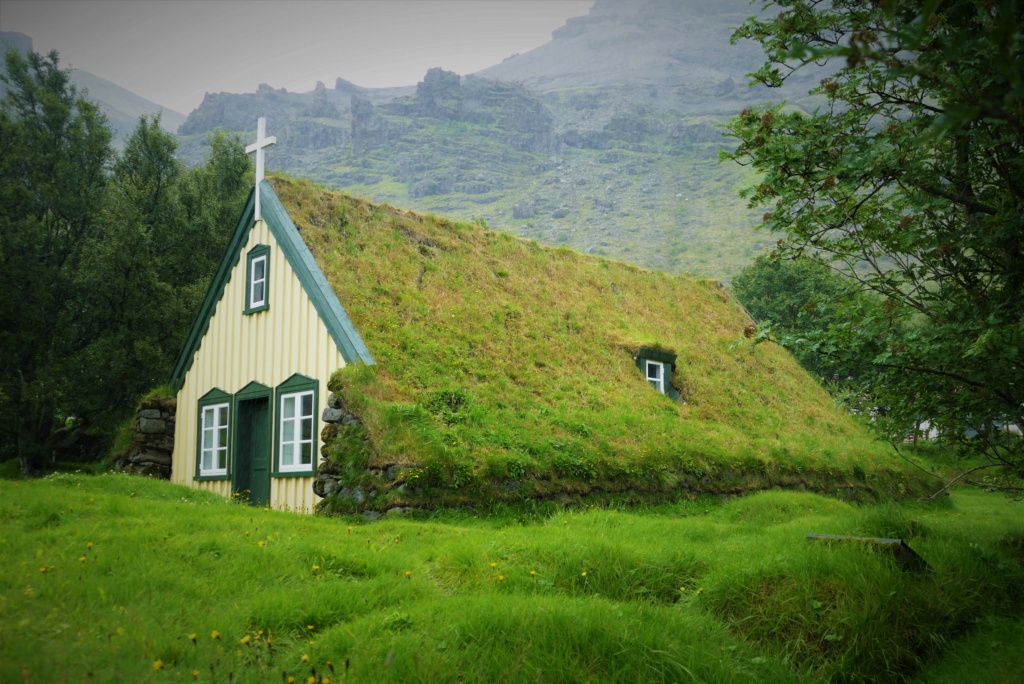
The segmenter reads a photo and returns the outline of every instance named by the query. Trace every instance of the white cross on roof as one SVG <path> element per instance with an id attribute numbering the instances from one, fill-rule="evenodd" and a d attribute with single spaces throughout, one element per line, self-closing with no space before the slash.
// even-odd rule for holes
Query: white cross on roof
<path id="1" fill-rule="evenodd" d="M 255 220 L 259 220 L 261 216 L 260 197 L 259 186 L 264 177 L 264 149 L 277 142 L 275 136 L 265 137 L 266 120 L 265 117 L 259 117 L 257 128 L 257 141 L 247 146 L 245 150 L 247 154 L 256 152 L 256 163 Z"/>

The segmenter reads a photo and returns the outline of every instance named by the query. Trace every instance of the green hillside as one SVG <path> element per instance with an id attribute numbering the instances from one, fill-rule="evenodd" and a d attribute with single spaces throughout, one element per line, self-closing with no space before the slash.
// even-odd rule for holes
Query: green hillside
<path id="1" fill-rule="evenodd" d="M 206 133 L 220 126 L 250 138 L 256 117 L 264 116 L 278 143 L 268 154 L 267 165 L 375 201 L 470 222 L 482 218 L 492 228 L 551 245 L 562 245 L 672 273 L 688 273 L 727 281 L 777 237 L 756 233 L 763 212 L 750 212 L 737 191 L 757 184 L 747 168 L 717 162 L 719 148 L 734 144 L 722 136 L 724 124 L 746 107 L 771 100 L 811 109 L 816 105 L 806 92 L 827 73 L 815 68 L 800 69 L 780 89 L 747 88 L 747 75 L 764 61 L 759 46 L 748 40 L 730 45 L 730 35 L 756 8 L 744 0 L 597 0 L 586 16 L 573 18 L 553 33 L 551 42 L 477 73 L 463 76 L 431 67 L 414 87 L 366 90 L 339 78 L 333 88 L 319 82 L 314 92 L 294 93 L 262 85 L 253 93 L 210 93 L 181 127 L 180 155 L 191 164 L 203 159 Z"/>
<path id="2" fill-rule="evenodd" d="M 473 225 L 376 205 L 305 182 L 277 177 L 272 184 L 378 364 L 372 367 L 350 367 L 337 374 L 332 386 L 344 408 L 360 422 L 329 430 L 321 477 L 345 488 L 373 492 L 373 498 L 330 496 L 326 508 L 337 511 L 591 495 L 658 497 L 696 491 L 734 493 L 774 486 L 803 487 L 866 499 L 904 495 L 923 486 L 916 472 L 905 470 L 887 447 L 872 440 L 783 349 L 768 345 L 753 347 L 743 337 L 750 320 L 730 294 L 717 283 L 664 274 L 562 248 L 552 248 Z M 638 370 L 634 358 L 642 346 L 678 354 L 672 383 L 683 399 L 679 403 L 653 390 Z"/>

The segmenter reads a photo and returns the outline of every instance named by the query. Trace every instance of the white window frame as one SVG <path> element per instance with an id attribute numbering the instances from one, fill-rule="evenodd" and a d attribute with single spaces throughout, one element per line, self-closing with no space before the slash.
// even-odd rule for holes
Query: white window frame
<path id="1" fill-rule="evenodd" d="M 203 407 L 200 416 L 200 464 L 199 475 L 203 477 L 227 475 L 230 428 L 230 404 L 226 402 Z M 211 446 L 207 446 L 206 433 L 212 433 Z M 212 425 L 207 425 L 207 415 L 213 415 Z M 219 457 L 222 457 L 221 463 L 222 467 L 214 467 Z M 223 409 L 224 423 L 220 421 Z"/>
<path id="2" fill-rule="evenodd" d="M 278 466 L 277 471 L 282 473 L 295 472 L 308 472 L 313 468 L 316 458 L 315 448 L 318 440 L 316 417 L 316 399 L 314 390 L 306 390 L 281 395 L 279 400 L 278 449 Z M 310 414 L 301 414 L 303 397 L 310 397 Z M 302 446 L 309 444 L 310 463 L 302 463 Z M 285 407 L 288 400 L 294 400 L 295 414 L 290 417 L 286 415 Z M 302 423 L 308 420 L 310 427 L 308 439 L 302 439 Z M 291 447 L 292 464 L 285 464 L 286 447 Z M 286 440 L 287 435 L 286 424 L 291 423 L 291 440 Z"/>
<path id="3" fill-rule="evenodd" d="M 655 389 L 664 394 L 665 392 L 665 373 L 666 363 L 645 359 L 645 378 Z M 657 377 L 652 377 L 651 370 L 656 367 L 658 369 L 657 373 Z"/>
<path id="4" fill-rule="evenodd" d="M 267 295 L 267 270 L 268 262 L 267 255 L 263 254 L 252 259 L 250 263 L 249 286 L 249 308 L 254 309 L 260 307 L 265 306 Z M 263 273 L 262 278 L 257 279 L 255 275 L 256 267 L 258 263 L 263 263 Z M 255 292 L 257 285 L 262 285 L 262 296 L 258 301 L 255 296 Z"/>

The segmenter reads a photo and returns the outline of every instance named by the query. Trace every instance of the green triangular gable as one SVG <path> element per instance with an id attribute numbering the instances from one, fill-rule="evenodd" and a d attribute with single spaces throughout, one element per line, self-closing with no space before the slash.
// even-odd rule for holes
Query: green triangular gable
<path id="1" fill-rule="evenodd" d="M 298 278 L 346 363 L 374 364 L 374 359 L 336 296 L 270 184 L 265 179 L 261 184 L 261 208 L 264 220 L 283 252 L 289 265 Z M 230 238 L 224 255 L 209 285 L 182 349 L 175 362 L 169 382 L 175 392 L 180 389 L 223 294 L 231 275 L 241 256 L 242 251 L 254 222 L 254 191 L 252 191 L 240 218 Z"/>

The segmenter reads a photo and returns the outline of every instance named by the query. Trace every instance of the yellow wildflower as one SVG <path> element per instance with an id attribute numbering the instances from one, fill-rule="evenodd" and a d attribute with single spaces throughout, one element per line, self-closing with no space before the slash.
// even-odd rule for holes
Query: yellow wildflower
<path id="1" fill-rule="evenodd" d="M 261 540 L 258 543 L 258 547 L 263 548 L 265 545 L 265 541 Z"/>
<path id="2" fill-rule="evenodd" d="M 194 678 L 198 678 L 200 674 L 200 670 L 194 668 L 191 672 L 191 676 Z"/>
<path id="3" fill-rule="evenodd" d="M 251 639 L 250 635 L 247 634 L 240 639 L 240 643 L 244 645 L 246 645 L 250 643 Z"/>
<path id="4" fill-rule="evenodd" d="M 87 550 L 91 550 L 93 548 L 93 544 L 92 542 L 88 542 L 86 546 L 87 546 Z"/>
<path id="5" fill-rule="evenodd" d="M 581 574 L 582 577 L 586 577 L 587 576 L 587 572 L 585 571 L 584 570 Z"/>
<path id="6" fill-rule="evenodd" d="M 494 569 L 497 567 L 497 563 L 496 562 L 492 562 L 490 565 L 491 568 Z"/>
<path id="7" fill-rule="evenodd" d="M 300 657 L 301 662 L 306 663 L 308 663 L 310 659 L 308 654 L 302 654 L 301 659 Z"/>
<path id="8" fill-rule="evenodd" d="M 532 570 L 531 569 L 530 574 L 531 577 L 535 577 L 536 576 L 536 572 Z"/>
<path id="9" fill-rule="evenodd" d="M 85 555 L 83 555 L 78 558 L 79 562 L 83 563 L 87 562 L 85 561 L 87 560 Z"/>
<path id="10" fill-rule="evenodd" d="M 499 582 L 503 582 L 505 578 L 504 575 L 499 574 L 498 578 Z"/>
<path id="11" fill-rule="evenodd" d="M 158 659 L 153 662 L 153 669 L 156 670 L 161 670 L 164 668 L 164 664 L 162 660 Z"/>
<path id="12" fill-rule="evenodd" d="M 307 629 L 311 631 L 314 630 L 314 625 L 310 624 L 308 626 L 307 624 Z"/>
<path id="13" fill-rule="evenodd" d="M 194 644 L 196 643 L 197 639 L 197 634 L 195 633 L 190 633 L 188 637 L 190 641 Z"/>
<path id="14" fill-rule="evenodd" d="M 320 567 L 319 565 L 313 565 L 312 567 L 312 571 L 315 573 L 319 572 L 321 568 Z"/>
<path id="15" fill-rule="evenodd" d="M 214 629 L 211 633 L 211 638 L 215 640 L 220 639 L 220 635 L 219 631 L 215 630 Z"/>
<path id="16" fill-rule="evenodd" d="M 411 579 L 411 571 L 406 570 L 405 573 L 406 578 Z"/>

